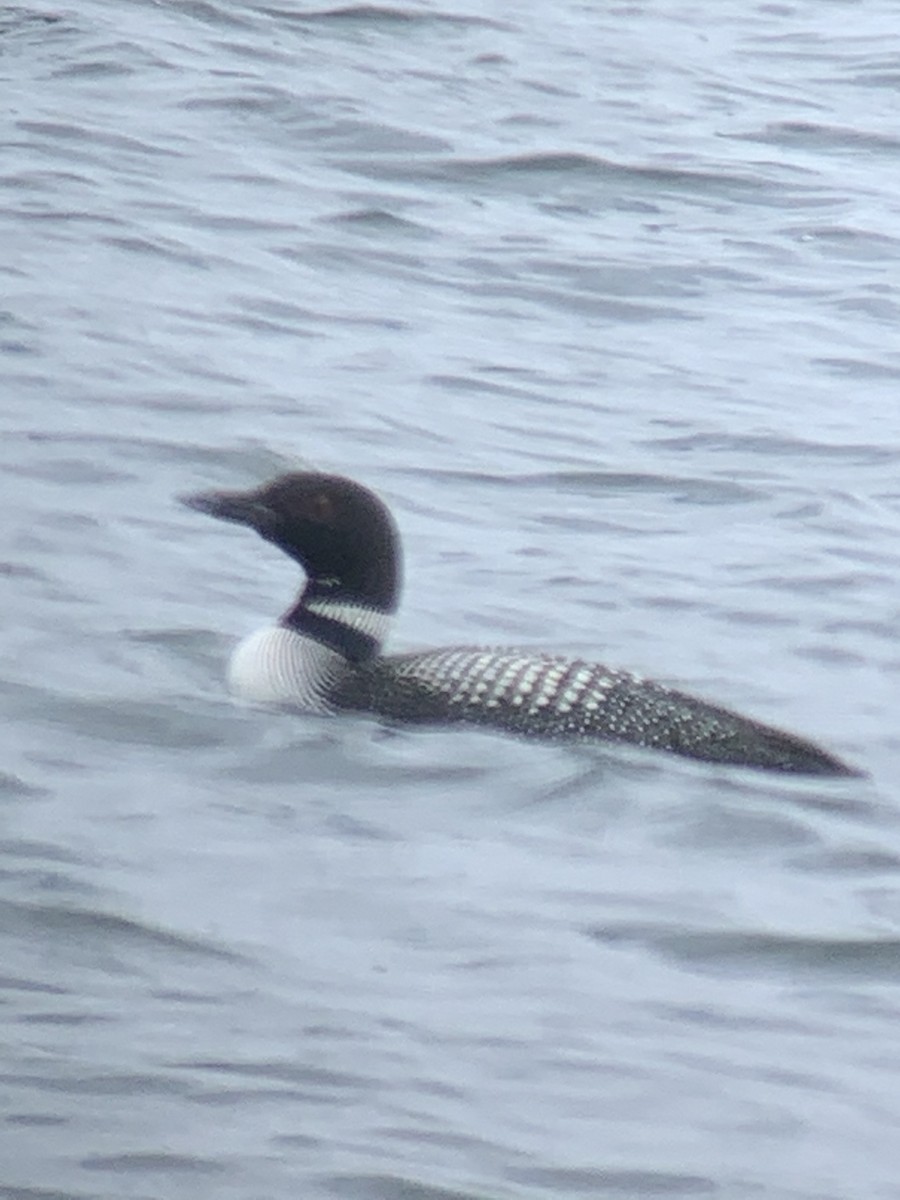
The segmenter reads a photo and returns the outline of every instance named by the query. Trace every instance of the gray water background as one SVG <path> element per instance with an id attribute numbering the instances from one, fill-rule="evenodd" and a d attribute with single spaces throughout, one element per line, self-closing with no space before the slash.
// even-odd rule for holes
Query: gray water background
<path id="1" fill-rule="evenodd" d="M 3 624 L 0 843 L 0 1195 L 6 1199 L 328 1197 L 388 1200 L 685 1197 L 895 1200 L 900 1194 L 900 832 L 897 779 L 900 472 L 900 28 L 895 4 L 820 0 L 780 4 L 419 2 L 397 5 L 85 0 L 0 9 L 0 323 Z M 177 492 L 252 483 L 300 462 L 343 472 L 376 487 L 394 507 L 406 545 L 407 585 L 394 647 L 461 642 L 538 645 L 638 669 L 814 737 L 872 773 L 868 781 L 790 781 L 633 752 L 529 745 L 474 731 L 387 731 L 366 720 L 320 721 L 235 707 L 224 692 L 223 673 L 232 642 L 284 608 L 298 581 L 291 565 L 250 534 L 177 507 Z"/>

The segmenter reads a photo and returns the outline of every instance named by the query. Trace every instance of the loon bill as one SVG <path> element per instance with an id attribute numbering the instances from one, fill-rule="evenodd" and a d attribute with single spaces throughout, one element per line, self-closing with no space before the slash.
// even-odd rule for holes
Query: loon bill
<path id="1" fill-rule="evenodd" d="M 385 504 L 369 490 L 351 480 L 330 474 L 295 472 L 248 491 L 216 491 L 183 497 L 185 505 L 218 518 L 250 526 L 296 561 L 306 574 L 305 587 L 277 624 L 254 633 L 237 647 L 228 666 L 231 689 L 245 699 L 323 713 L 354 711 L 405 722 L 464 723 L 491 727 L 530 737 L 630 743 L 704 761 L 818 776 L 845 776 L 859 773 L 814 743 L 633 674 L 591 662 L 521 649 L 487 649 L 465 646 L 394 655 L 381 653 L 402 588 L 399 533 Z"/>

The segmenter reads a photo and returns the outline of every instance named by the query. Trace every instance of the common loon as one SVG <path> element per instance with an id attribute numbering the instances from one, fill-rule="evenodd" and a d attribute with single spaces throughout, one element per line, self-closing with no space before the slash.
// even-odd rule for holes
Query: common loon
<path id="1" fill-rule="evenodd" d="M 488 649 L 465 646 L 385 656 L 381 651 L 400 597 L 401 573 L 399 536 L 387 506 L 368 489 L 348 479 L 324 473 L 291 472 L 249 491 L 213 491 L 182 497 L 187 506 L 227 521 L 248 525 L 295 560 L 306 574 L 305 587 L 279 622 L 252 635 L 236 647 L 229 666 L 229 685 L 239 696 L 257 702 L 288 705 L 310 712 L 358 711 L 397 721 L 480 724 L 531 737 L 631 743 L 710 762 L 821 776 L 853 775 L 857 772 L 815 744 L 639 676 L 586 661 L 522 649 Z"/>

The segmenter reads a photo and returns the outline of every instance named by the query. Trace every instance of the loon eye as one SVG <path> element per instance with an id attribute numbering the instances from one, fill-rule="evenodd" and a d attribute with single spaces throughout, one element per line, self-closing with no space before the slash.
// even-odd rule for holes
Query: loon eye
<path id="1" fill-rule="evenodd" d="M 325 492 L 319 492 L 310 497 L 309 506 L 309 511 L 310 515 L 313 519 L 322 523 L 332 523 L 335 515 L 333 502 L 331 497 Z"/>

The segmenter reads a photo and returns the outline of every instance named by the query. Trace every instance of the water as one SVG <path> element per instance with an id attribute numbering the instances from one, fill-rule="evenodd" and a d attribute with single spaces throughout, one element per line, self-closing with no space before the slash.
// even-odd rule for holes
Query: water
<path id="1" fill-rule="evenodd" d="M 0 976 L 6 1019 L 0 1069 L 0 1196 L 509 1200 L 713 1196 L 728 1200 L 895 1200 L 900 1194 L 897 1027 L 900 972 L 900 829 L 896 806 L 900 464 L 897 195 L 899 44 L 894 6 L 876 3 L 541 5 L 324 6 L 86 1 L 74 6 L 6 7 L 0 15 L 3 121 L 0 325 L 4 601 Z M 636 753 L 527 745 L 473 731 L 387 731 L 366 720 L 319 722 L 234 707 L 221 683 L 232 641 L 285 607 L 297 580 L 289 564 L 251 535 L 178 508 L 177 492 L 252 483 L 299 461 L 343 472 L 376 487 L 394 507 L 405 540 L 408 582 L 395 647 L 470 641 L 547 646 L 642 670 L 815 738 L 872 773 L 865 781 L 789 781 Z"/>

